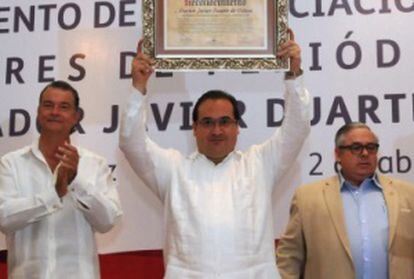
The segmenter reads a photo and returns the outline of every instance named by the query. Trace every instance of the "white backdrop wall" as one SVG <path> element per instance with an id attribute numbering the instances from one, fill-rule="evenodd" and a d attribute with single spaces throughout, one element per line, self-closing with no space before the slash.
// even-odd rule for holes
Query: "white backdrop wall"
<path id="1" fill-rule="evenodd" d="M 115 168 L 124 215 L 122 221 L 109 233 L 98 236 L 99 251 L 103 253 L 161 248 L 163 239 L 162 205 L 131 170 L 118 148 L 119 117 L 122 105 L 130 93 L 129 65 L 138 39 L 142 35 L 141 16 L 141 1 L 53 1 L 1 0 L 0 8 L 0 155 L 29 144 L 38 137 L 35 120 L 39 92 L 49 82 L 55 79 L 67 80 L 80 91 L 81 104 L 86 114 L 81 123 L 82 132 L 74 135 L 74 142 L 105 156 Z M 380 137 L 380 171 L 413 181 L 414 139 L 413 127 L 414 115 L 414 36 L 411 28 L 414 24 L 414 0 L 353 1 L 347 0 L 291 0 L 289 22 L 302 49 L 306 85 L 313 98 L 312 131 L 293 167 L 285 176 L 280 185 L 287 190 L 274 193 L 275 237 L 279 236 L 287 222 L 290 199 L 296 186 L 334 174 L 333 139 L 335 131 L 346 121 L 366 121 Z M 241 129 L 238 148 L 245 149 L 252 144 L 261 142 L 271 134 L 282 118 L 281 102 L 283 91 L 282 74 L 270 73 L 215 72 L 214 74 L 202 73 L 174 73 L 172 77 L 153 77 L 150 84 L 152 111 L 150 115 L 149 133 L 162 146 L 176 148 L 188 154 L 195 148 L 189 121 L 192 103 L 200 94 L 209 89 L 218 88 L 232 92 L 245 106 L 243 120 L 246 126 Z M 3 238 L 0 234 L 0 249 L 6 248 Z"/>

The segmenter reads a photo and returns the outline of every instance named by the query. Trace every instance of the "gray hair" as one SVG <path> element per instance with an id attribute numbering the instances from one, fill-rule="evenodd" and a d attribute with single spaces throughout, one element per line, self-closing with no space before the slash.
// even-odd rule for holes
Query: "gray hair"
<path id="1" fill-rule="evenodd" d="M 345 135 L 352 130 L 360 128 L 369 130 L 370 131 L 371 131 L 374 136 L 376 140 L 376 142 L 378 142 L 378 138 L 375 134 L 370 128 L 369 126 L 364 123 L 358 122 L 352 122 L 344 125 L 338 130 L 335 136 L 335 146 L 338 147 L 342 145 L 343 145 Z"/>

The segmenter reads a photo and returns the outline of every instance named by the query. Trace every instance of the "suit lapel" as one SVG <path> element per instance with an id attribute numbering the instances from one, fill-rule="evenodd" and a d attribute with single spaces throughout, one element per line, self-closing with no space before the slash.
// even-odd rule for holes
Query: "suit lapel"
<path id="1" fill-rule="evenodd" d="M 347 231 L 345 225 L 345 221 L 343 209 L 343 204 L 342 199 L 340 193 L 340 187 L 338 177 L 333 177 L 325 182 L 324 189 L 324 198 L 328 208 L 332 223 L 334 224 L 335 228 L 343 246 L 347 253 L 350 259 L 352 259 L 350 248 L 349 240 L 347 236 Z"/>
<path id="2" fill-rule="evenodd" d="M 398 197 L 397 192 L 393 189 L 392 184 L 393 184 L 391 179 L 387 177 L 383 176 L 379 176 L 379 181 L 380 183 L 383 188 L 384 198 L 386 202 L 387 206 L 388 215 L 389 229 L 389 233 L 388 248 L 390 249 L 391 245 L 395 235 L 398 217 L 399 212 L 398 207 Z"/>

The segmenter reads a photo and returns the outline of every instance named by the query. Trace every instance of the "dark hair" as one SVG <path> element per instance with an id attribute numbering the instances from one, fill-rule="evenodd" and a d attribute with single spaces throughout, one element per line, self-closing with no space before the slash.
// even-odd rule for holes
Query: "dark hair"
<path id="1" fill-rule="evenodd" d="M 376 135 L 372 131 L 369 126 L 364 123 L 358 122 L 352 122 L 344 125 L 338 130 L 335 136 L 335 146 L 338 147 L 343 144 L 344 136 L 346 134 L 352 130 L 360 128 L 366 129 L 372 132 L 377 142 L 378 142 L 378 139 Z"/>
<path id="2" fill-rule="evenodd" d="M 41 103 L 41 99 L 42 101 L 43 94 L 47 89 L 51 88 L 55 88 L 60 89 L 71 92 L 74 99 L 75 110 L 78 111 L 79 109 L 79 105 L 80 101 L 79 100 L 79 96 L 77 90 L 72 87 L 69 83 L 65 82 L 66 81 L 56 80 L 58 81 L 54 81 L 44 87 L 44 88 L 41 92 L 39 98 L 39 106 Z"/>
<path id="3" fill-rule="evenodd" d="M 224 99 L 229 101 L 232 105 L 233 109 L 233 113 L 235 120 L 239 121 L 241 118 L 237 103 L 237 100 L 230 94 L 224 91 L 220 90 L 210 90 L 206 92 L 197 100 L 197 101 L 193 110 L 192 115 L 192 119 L 195 123 L 198 119 L 198 111 L 201 104 L 206 101 L 210 99 L 216 100 L 219 99 Z"/>

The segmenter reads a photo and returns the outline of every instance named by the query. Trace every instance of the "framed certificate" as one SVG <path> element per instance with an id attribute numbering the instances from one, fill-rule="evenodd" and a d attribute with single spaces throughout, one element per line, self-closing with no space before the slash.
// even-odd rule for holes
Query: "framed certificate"
<path id="1" fill-rule="evenodd" d="M 144 52 L 155 60 L 155 69 L 161 71 L 206 70 L 210 71 L 217 70 L 288 70 L 288 59 L 277 59 L 276 55 L 279 45 L 287 41 L 288 37 L 287 28 L 287 17 L 288 11 L 287 0 L 143 0 L 143 18 Z"/>

